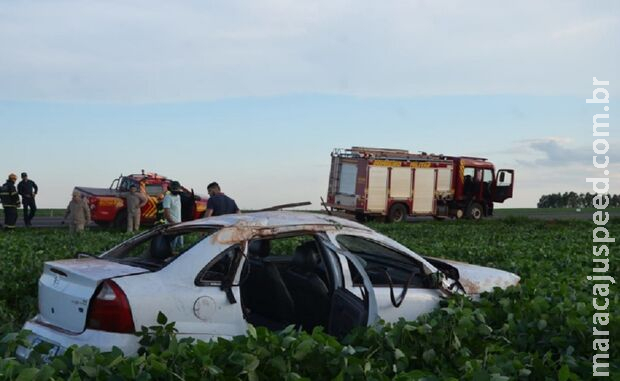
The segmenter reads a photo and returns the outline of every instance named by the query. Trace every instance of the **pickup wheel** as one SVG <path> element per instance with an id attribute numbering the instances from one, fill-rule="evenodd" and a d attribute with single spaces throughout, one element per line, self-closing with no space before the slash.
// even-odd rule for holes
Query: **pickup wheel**
<path id="1" fill-rule="evenodd" d="M 106 228 L 110 227 L 110 222 L 106 221 L 95 221 L 96 225 L 102 228 Z"/>
<path id="2" fill-rule="evenodd" d="M 127 230 L 127 214 L 126 210 L 122 210 L 117 213 L 117 214 L 112 225 L 113 228 L 123 230 L 123 231 Z"/>
<path id="3" fill-rule="evenodd" d="M 396 203 L 398 204 L 393 204 L 390 209 L 388 215 L 386 219 L 387 222 L 402 222 L 406 220 L 407 214 L 407 209 L 405 205 L 400 203 Z"/>
<path id="4" fill-rule="evenodd" d="M 484 210 L 482 206 L 478 203 L 473 203 L 468 207 L 467 211 L 466 216 L 468 219 L 475 220 L 481 220 L 484 215 Z"/>

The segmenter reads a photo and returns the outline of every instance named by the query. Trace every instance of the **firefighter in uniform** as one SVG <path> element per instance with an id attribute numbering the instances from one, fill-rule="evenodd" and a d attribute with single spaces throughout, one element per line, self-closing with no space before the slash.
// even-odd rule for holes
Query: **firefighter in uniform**
<path id="1" fill-rule="evenodd" d="M 19 195 L 15 186 L 17 178 L 15 174 L 11 173 L 6 182 L 0 189 L 0 197 L 4 210 L 4 215 L 5 229 L 10 230 L 15 228 L 17 219 L 18 217 L 17 210 L 20 206 L 20 202 Z"/>
<path id="2" fill-rule="evenodd" d="M 165 196 L 163 193 L 162 193 L 157 196 L 156 213 L 156 220 L 155 225 L 159 225 L 164 224 L 167 222 L 165 217 L 163 205 L 163 200 Z"/>
<path id="3" fill-rule="evenodd" d="M 17 185 L 18 192 L 22 198 L 22 202 L 24 218 L 24 222 L 27 227 L 32 225 L 32 220 L 34 217 L 37 209 L 36 205 L 35 198 L 38 192 L 38 187 L 36 183 L 28 178 L 27 172 L 22 172 L 21 175 L 22 181 Z"/>

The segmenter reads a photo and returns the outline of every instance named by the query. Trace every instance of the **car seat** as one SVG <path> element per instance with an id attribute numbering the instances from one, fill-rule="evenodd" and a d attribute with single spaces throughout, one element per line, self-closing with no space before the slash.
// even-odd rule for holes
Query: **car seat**
<path id="1" fill-rule="evenodd" d="M 283 328 L 287 325 L 292 323 L 294 318 L 294 303 L 290 293 L 280 273 L 275 264 L 263 260 L 270 254 L 271 245 L 269 240 L 253 240 L 249 242 L 248 252 L 249 256 L 247 265 L 249 273 L 242 286 L 242 294 L 245 307 L 249 308 L 252 313 L 258 313 L 263 317 L 274 321 L 272 325 L 279 326 Z"/>
<path id="2" fill-rule="evenodd" d="M 295 251 L 293 258 L 291 267 L 285 272 L 284 279 L 287 285 L 295 303 L 295 310 L 296 322 L 300 324 L 305 330 L 310 331 L 317 325 L 326 326 L 329 315 L 329 307 L 330 303 L 329 290 L 325 283 L 316 272 L 320 257 L 317 245 L 315 241 L 308 241 L 298 246 Z"/>

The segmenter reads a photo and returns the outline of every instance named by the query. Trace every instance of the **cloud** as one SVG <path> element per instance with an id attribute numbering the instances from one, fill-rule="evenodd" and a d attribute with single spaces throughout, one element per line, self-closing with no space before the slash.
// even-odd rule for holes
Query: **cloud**
<path id="1" fill-rule="evenodd" d="M 619 53 L 614 44 L 618 36 L 619 17 L 611 1 L 594 6 L 585 0 L 566 3 L 559 0 L 541 3 L 533 1 L 507 3 L 454 1 L 450 3 L 415 1 L 376 2 L 351 0 L 304 2 L 269 0 L 258 2 L 235 0 L 222 2 L 198 1 L 131 0 L 125 1 L 29 0 L 16 2 L 4 2 L 0 12 L 0 100 L 36 100 L 164 102 L 210 100 L 219 98 L 307 93 L 341 94 L 363 96 L 407 96 L 459 94 L 582 94 L 588 92 L 575 85 L 575 78 L 591 78 L 595 72 L 614 82 Z"/>
<path id="2" fill-rule="evenodd" d="M 581 145 L 578 146 L 573 144 L 571 139 L 564 137 L 549 137 L 545 138 L 519 141 L 511 151 L 515 157 L 518 164 L 529 167 L 536 166 L 560 167 L 575 166 L 593 167 L 592 158 L 594 154 L 591 146 Z M 604 161 L 604 156 L 609 156 L 611 164 L 616 165 L 620 163 L 620 154 L 616 152 L 617 150 L 610 148 L 608 152 L 600 157 L 599 161 Z M 610 141 L 610 142 L 610 146 L 616 145 Z"/>

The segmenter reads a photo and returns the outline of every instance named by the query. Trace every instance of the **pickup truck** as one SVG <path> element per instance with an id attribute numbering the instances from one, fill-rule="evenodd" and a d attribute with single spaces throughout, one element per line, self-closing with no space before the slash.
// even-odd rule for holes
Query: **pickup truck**
<path id="1" fill-rule="evenodd" d="M 97 188 L 77 186 L 73 190 L 80 192 L 87 201 L 91 210 L 91 220 L 100 226 L 124 229 L 127 221 L 126 206 L 126 198 L 131 185 L 135 185 L 140 191 L 148 196 L 148 201 L 141 210 L 141 223 L 145 225 L 153 225 L 156 221 L 158 197 L 166 193 L 170 184 L 173 180 L 154 173 L 145 173 L 143 170 L 141 174 L 132 174 L 114 179 L 109 188 Z M 186 221 L 204 217 L 207 197 L 195 195 L 193 189 L 182 188 L 181 200 L 182 206 L 182 220 Z"/>

